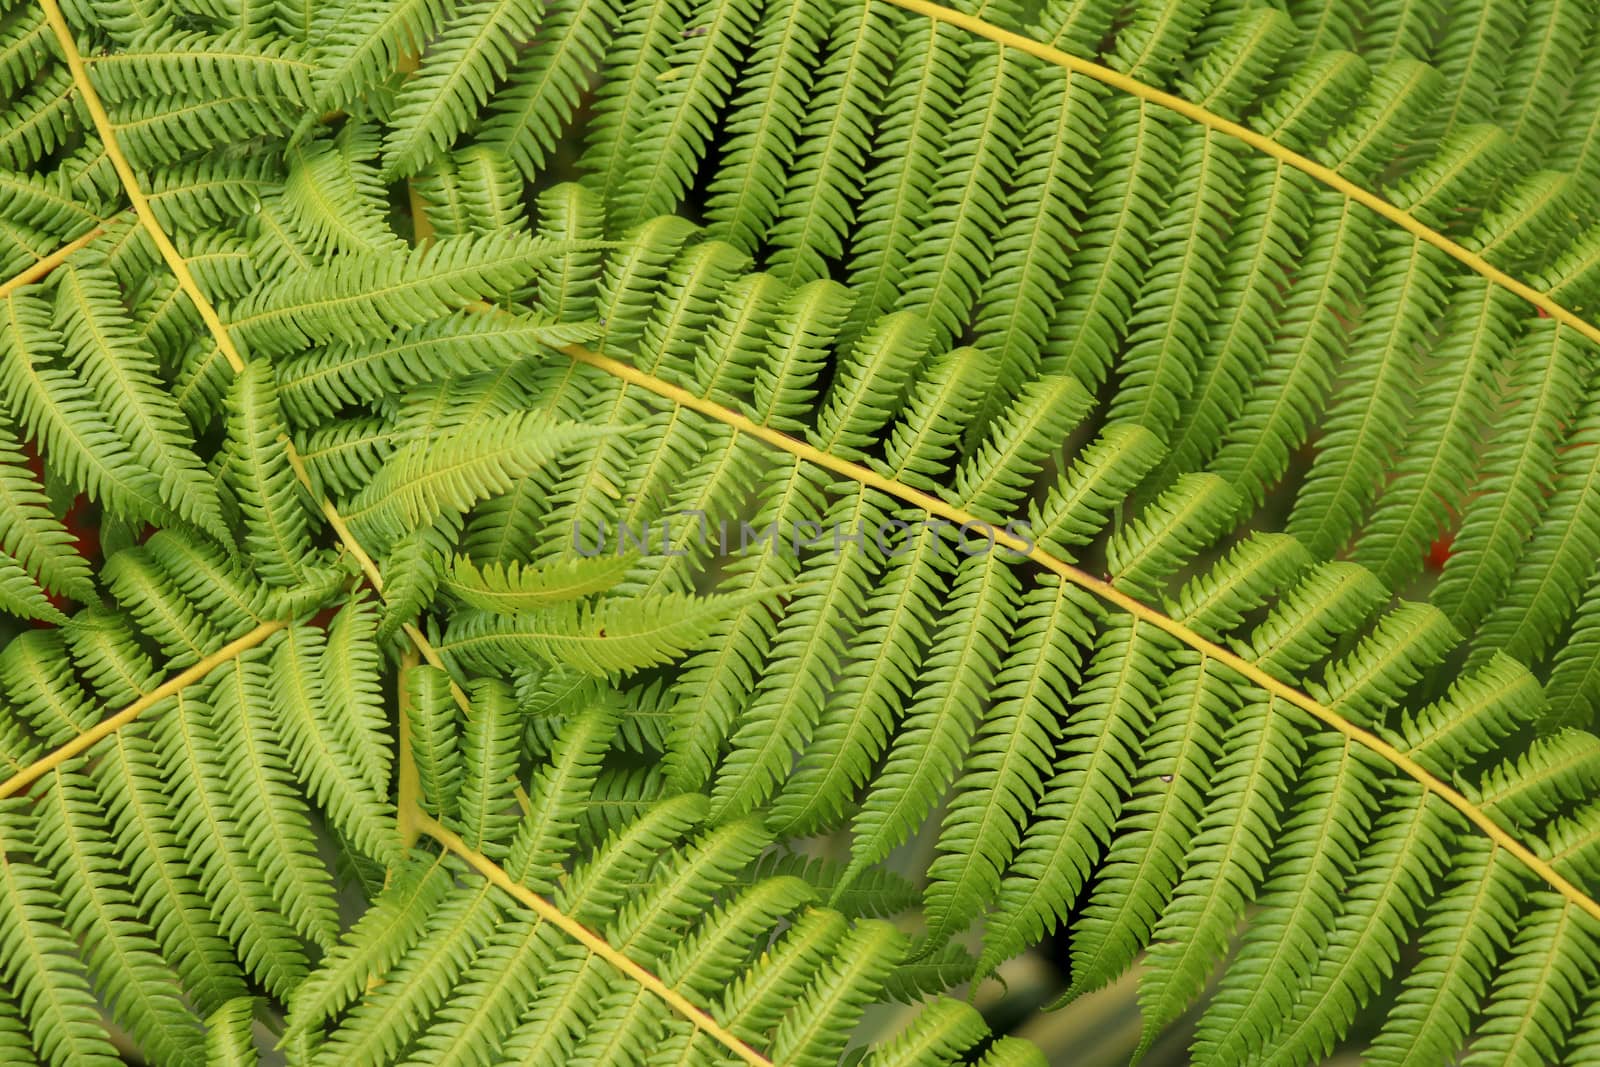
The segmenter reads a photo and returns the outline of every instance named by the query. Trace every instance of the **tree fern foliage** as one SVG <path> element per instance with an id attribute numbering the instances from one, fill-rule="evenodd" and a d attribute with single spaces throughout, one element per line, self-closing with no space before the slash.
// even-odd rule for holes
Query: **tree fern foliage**
<path id="1" fill-rule="evenodd" d="M 1191 3 L 671 0 L 0 3 L 0 1059 L 9 1064 L 1046 1064 L 1045 1052 L 978 1011 L 1024 953 L 1054 952 L 1064 1002 L 1136 974 L 1141 1056 L 1170 1055 L 1174 1025 L 1188 1063 L 1600 1064 L 1600 480 L 1600 214 L 1600 17 L 1584 3 Z"/>

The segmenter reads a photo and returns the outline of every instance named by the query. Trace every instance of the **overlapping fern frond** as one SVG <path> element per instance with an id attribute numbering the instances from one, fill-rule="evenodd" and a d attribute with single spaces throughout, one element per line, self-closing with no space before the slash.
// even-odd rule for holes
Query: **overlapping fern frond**
<path id="1" fill-rule="evenodd" d="M 268 1044 L 290 1063 L 1042 1063 L 1041 1053 L 943 993 L 982 986 L 1013 957 L 1065 932 L 1068 999 L 1140 967 L 1141 1054 L 1186 1016 L 1192 1063 L 1316 1063 L 1358 1036 L 1371 1063 L 1584 1064 L 1600 1059 L 1600 740 L 1600 527 L 1596 403 L 1600 22 L 1583 4 L 1136 4 L 574 0 L 570 3 L 88 4 L 0 0 L 0 638 L 0 1049 L 16 1063 L 251 1063 Z M 925 1005 L 892 1037 L 861 1025 L 887 999 Z"/>

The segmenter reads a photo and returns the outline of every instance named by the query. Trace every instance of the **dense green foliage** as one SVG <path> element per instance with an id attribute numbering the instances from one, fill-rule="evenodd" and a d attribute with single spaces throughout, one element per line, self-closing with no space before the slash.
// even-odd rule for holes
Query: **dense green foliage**
<path id="1" fill-rule="evenodd" d="M 1138 968 L 1143 1052 L 1186 1018 L 1194 1064 L 1309 1064 L 1352 1045 L 1373 1065 L 1600 1063 L 1600 575 L 1600 10 L 1577 0 L 970 2 L 958 12 L 884 0 L 275 0 L 0 0 L 0 943 L 0 1060 L 7 1064 L 700 1064 L 1043 1064 L 1035 1046 L 991 1029 L 962 995 L 1060 933 L 1075 998 Z M 870 1024 L 890 1000 L 921 1006 L 896 1033 Z"/>

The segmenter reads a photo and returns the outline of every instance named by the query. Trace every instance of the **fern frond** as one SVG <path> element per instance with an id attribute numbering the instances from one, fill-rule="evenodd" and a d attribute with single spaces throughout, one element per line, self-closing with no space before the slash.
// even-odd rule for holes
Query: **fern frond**
<path id="1" fill-rule="evenodd" d="M 897 12 L 896 53 L 893 57 L 885 98 L 900 102 L 884 112 L 882 125 L 873 141 L 857 216 L 859 232 L 852 244 L 850 286 L 858 292 L 857 324 L 892 309 L 893 296 L 906 278 L 914 228 L 927 216 L 937 178 L 940 153 L 961 94 L 959 68 L 965 49 L 955 30 L 937 22 L 907 21 Z"/>
<path id="2" fill-rule="evenodd" d="M 374 787 L 359 758 L 352 738 L 355 728 L 346 718 L 332 720 L 328 717 L 322 669 L 325 645 L 321 631 L 306 627 L 290 627 L 277 639 L 273 654 L 273 670 L 279 681 L 271 693 L 271 703 L 280 725 L 282 740 L 296 774 L 319 804 L 326 808 L 338 827 L 368 854 L 381 859 L 389 859 L 396 848 L 388 818 L 390 804 Z"/>
<path id="3" fill-rule="evenodd" d="M 1051 770 L 1055 746 L 1069 714 L 1062 696 L 1078 684 L 1080 649 L 1090 630 L 1085 604 L 1072 586 L 1060 581 L 1024 593 L 1017 632 L 995 679 L 994 693 L 1000 702 L 986 714 L 968 755 L 941 830 L 938 857 L 929 868 L 926 896 L 929 940 L 935 943 L 968 925 L 999 889 L 1002 875 L 1019 847 L 1028 814 L 1043 795 Z"/>
<path id="4" fill-rule="evenodd" d="M 159 957 L 152 933 L 140 919 L 112 855 L 112 844 L 93 794 L 80 782 L 70 781 L 71 767 L 57 770 L 39 805 L 34 854 L 54 873 L 67 931 L 82 941 L 85 963 L 114 1017 L 128 1027 L 147 1054 L 167 1064 L 201 1064 L 201 1027 L 199 1018 L 183 1002 L 176 977 Z"/>
<path id="5" fill-rule="evenodd" d="M 755 17 L 754 3 L 734 0 L 698 12 L 701 22 L 687 28 L 661 50 L 665 68 L 649 100 L 627 132 L 629 149 L 615 161 L 616 204 L 629 205 L 628 213 L 615 213 L 612 226 L 625 228 L 675 207 L 690 184 L 696 159 L 705 151 L 713 116 L 731 96 L 735 56 L 746 49 Z"/>
<path id="6" fill-rule="evenodd" d="M 489 237 L 469 236 L 444 239 L 411 252 L 344 256 L 242 301 L 229 315 L 230 326 L 247 344 L 294 352 L 309 343 L 338 339 L 357 341 L 396 326 L 414 326 L 483 298 L 519 286 L 531 278 L 536 267 L 564 250 L 559 246 L 520 234 L 502 234 Z"/>
<path id="7" fill-rule="evenodd" d="M 1000 887 L 997 913 L 991 920 L 977 972 L 985 975 L 1059 920 L 1082 889 L 1099 850 L 1109 838 L 1137 751 L 1136 733 L 1147 723 L 1158 696 L 1151 679 L 1159 674 L 1169 655 L 1158 637 L 1135 621 L 1101 633 L 1075 699 L 1083 712 L 1070 717 L 1061 745 L 1065 755 L 1046 787 L 1035 816 Z"/>
<path id="8" fill-rule="evenodd" d="M 1271 1037 L 1270 1019 L 1281 1017 L 1281 1000 L 1293 997 L 1292 986 L 1326 951 L 1344 891 L 1369 839 L 1377 770 L 1362 750 L 1335 747 L 1309 755 L 1298 792 L 1289 809 L 1259 901 L 1264 914 L 1248 931 L 1238 961 L 1229 968 L 1199 1027 L 1195 1047 L 1197 1063 L 1227 1063 L 1227 1057 L 1264 1052 Z M 1303 960 L 1307 966 L 1279 969 L 1276 964 L 1291 959 Z M 1263 975 L 1260 981 L 1244 979 L 1251 973 Z"/>
<path id="9" fill-rule="evenodd" d="M 544 662 L 562 664 L 593 674 L 630 671 L 666 662 L 702 640 L 716 621 L 753 600 L 748 596 L 703 597 L 663 594 L 649 598 L 606 597 L 592 604 L 569 602 L 507 616 L 469 611 L 456 616 L 440 650 L 482 670 L 504 665 L 530 665 Z"/>
<path id="10" fill-rule="evenodd" d="M 388 337 L 355 343 L 335 343 L 285 361 L 278 369 L 280 398 L 289 416 L 302 425 L 325 419 L 345 406 L 359 402 L 374 403 L 418 383 L 501 368 L 538 352 L 590 339 L 593 330 L 585 326 L 558 324 L 532 316 L 489 316 L 460 311 Z"/>
<path id="11" fill-rule="evenodd" d="M 306 951 L 290 921 L 279 908 L 261 874 L 246 859 L 243 830 L 238 823 L 211 710 L 192 695 L 180 694 L 170 714 L 155 718 L 152 737 L 164 754 L 166 771 L 173 776 L 174 824 L 221 932 L 235 947 L 244 965 L 273 995 L 286 998 L 308 971 Z"/>
<path id="12" fill-rule="evenodd" d="M 1498 618 L 1484 626 L 1481 639 L 1518 655 L 1531 650 L 1505 632 L 1519 607 L 1528 611 L 1548 612 L 1541 596 L 1529 604 L 1530 580 L 1539 573 L 1533 566 L 1507 573 L 1507 561 L 1515 560 L 1526 530 L 1538 520 L 1540 528 L 1557 523 L 1566 505 L 1541 508 L 1543 491 L 1560 469 L 1575 470 L 1577 456 L 1558 460 L 1554 450 L 1559 439 L 1556 425 L 1569 423 L 1576 413 L 1577 385 L 1572 338 L 1563 330 L 1534 325 L 1521 337 L 1513 355 L 1520 359 L 1514 378 L 1517 400 L 1515 420 L 1492 439 L 1491 465 L 1484 496 L 1465 505 L 1460 531 L 1433 598 L 1459 626 L 1471 626 L 1487 616 Z M 1545 547 L 1536 539 L 1523 559 L 1540 558 Z M 1504 602 L 1495 602 L 1501 592 L 1507 594 Z"/>
<path id="13" fill-rule="evenodd" d="M 1593 356 L 1600 278 L 1593 177 L 1596 19 L 1583 1 L 1300 0 L 1252 11 L 1180 0 L 839 4 L 337 0 L 210 0 L 182 11 L 165 0 L 0 2 L 0 573 L 0 824 L 0 1060 L 254 1062 L 258 1039 L 288 1063 L 1042 1063 L 1043 1054 L 933 997 L 975 977 L 1005 976 L 1059 932 L 1069 996 L 1112 985 L 1142 952 L 1143 1053 L 1200 997 L 1193 1061 L 1310 1063 L 1374 1034 L 1373 1062 L 1582 1063 L 1596 1052 L 1600 743 L 1582 730 L 1600 701 Z M 921 1020 L 884 1045 L 877 1001 L 923 1004 Z M 956 938 L 983 921 L 977 958 Z"/>
<path id="14" fill-rule="evenodd" d="M 551 461 L 559 451 L 595 439 L 595 433 L 583 427 L 547 423 L 527 412 L 500 417 L 474 427 L 465 427 L 433 441 L 425 437 L 404 443 L 369 485 L 359 492 L 345 513 L 356 536 L 380 545 L 449 513 L 465 512 L 479 500 L 509 490 L 516 480 L 529 475 Z"/>
<path id="15" fill-rule="evenodd" d="M 1001 644 L 1007 631 L 1005 620 L 1014 613 L 1019 592 L 1010 569 L 995 553 L 965 561 L 957 570 L 948 598 L 954 622 L 939 627 L 931 635 L 926 685 L 906 712 L 886 758 L 852 825 L 852 862 L 845 881 L 864 868 L 880 861 L 926 817 L 958 769 L 959 753 L 967 747 L 976 728 L 984 695 L 990 690 L 1001 659 Z"/>
<path id="16" fill-rule="evenodd" d="M 1413 402 L 1417 375 L 1416 350 L 1433 318 L 1441 311 L 1438 265 L 1429 248 L 1416 240 L 1393 241 L 1376 267 L 1382 298 L 1368 308 L 1351 340 L 1352 348 L 1343 371 L 1358 383 L 1328 414 L 1326 435 L 1288 528 L 1320 554 L 1349 534 L 1376 493 L 1378 472 L 1388 461 L 1400 412 Z"/>
<path id="17" fill-rule="evenodd" d="M 992 409 L 1009 390 L 1032 377 L 1041 363 L 1056 305 L 1063 300 L 1074 259 L 1075 243 L 1046 236 L 1069 229 L 1072 218 L 1084 210 L 1093 156 L 1089 147 L 1103 131 L 1106 118 L 1100 98 L 1082 79 L 1048 70 L 1038 74 L 1034 96 L 1026 108 L 1032 118 L 1016 146 L 1012 180 L 1021 193 L 1006 200 L 1003 220 L 993 239 L 994 258 L 977 295 L 974 328 L 979 348 L 992 352 L 999 363 Z"/>
<path id="18" fill-rule="evenodd" d="M 497 856 L 517 820 L 515 813 L 517 772 L 521 751 L 521 722 L 516 704 L 503 686 L 486 683 L 474 689 L 472 703 L 473 713 L 467 722 L 460 749 L 463 778 L 459 798 L 459 819 L 465 843 L 491 856 Z"/>
<path id="19" fill-rule="evenodd" d="M 24 465 L 24 458 L 14 439 L 0 435 L 0 547 L 45 588 L 85 603 L 93 597 L 91 574 L 84 559 L 72 549 L 74 538 L 48 508 L 44 487 Z"/>
<path id="20" fill-rule="evenodd" d="M 455 803 L 462 773 L 457 747 L 461 724 L 450 687 L 451 683 L 445 672 L 430 666 L 421 666 L 410 669 L 404 680 L 406 700 L 402 707 L 410 738 L 409 763 L 414 766 L 419 780 L 422 806 L 434 817 L 452 817 L 455 813 Z"/>
<path id="21" fill-rule="evenodd" d="M 534 36 L 542 5 L 525 0 L 484 0 L 452 12 L 414 72 L 397 93 L 384 146 L 385 173 L 395 177 L 414 174 L 455 139 L 468 122 L 468 116 L 487 99 L 494 81 L 503 78 L 519 43 Z"/>
<path id="22" fill-rule="evenodd" d="M 264 47 L 246 36 L 214 38 L 204 34 L 140 35 L 124 50 L 96 60 L 91 72 L 93 86 L 103 97 L 121 149 L 139 166 L 155 166 L 179 160 L 189 154 L 221 148 L 243 136 L 286 135 L 310 97 L 312 64 L 295 48 L 272 43 Z"/>
<path id="23" fill-rule="evenodd" d="M 233 784 L 231 809 L 240 827 L 244 847 L 267 879 L 268 885 L 284 912 L 307 939 L 326 948 L 336 940 L 338 925 L 332 883 L 316 857 L 316 839 L 307 805 L 294 787 L 294 777 L 282 734 L 282 724 L 276 723 L 266 695 L 270 688 L 264 655 L 237 658 L 217 675 L 208 694 L 217 723 L 218 752 L 227 780 Z"/>
<path id="24" fill-rule="evenodd" d="M 15 113 L 0 121 L 0 161 L 13 170 L 22 171 L 34 166 L 67 143 L 81 121 L 72 96 L 73 82 L 69 72 L 58 67 L 51 70 L 16 103 Z M 11 56 L 0 56 L 0 64 L 14 62 Z M 0 73 L 7 70 L 7 66 L 0 66 Z"/>
<path id="25" fill-rule="evenodd" d="M 233 491 L 245 528 L 245 544 L 251 548 L 254 566 L 263 579 L 278 585 L 299 584 L 311 547 L 309 532 L 310 510 L 279 443 L 287 431 L 269 365 L 254 360 L 235 379 L 228 392 L 229 430 L 223 449 L 222 483 Z"/>
<path id="26" fill-rule="evenodd" d="M 441 859 L 414 858 L 397 867 L 388 892 L 382 894 L 323 960 L 321 966 L 298 987 L 290 1004 L 286 1036 L 308 1032 L 355 1001 L 364 990 L 372 974 L 390 970 L 421 934 L 425 921 L 450 889 L 450 872 Z"/>
<path id="27" fill-rule="evenodd" d="M 416 53 L 444 19 L 446 7 L 435 0 L 404 0 L 400 1 L 340 4 L 317 9 L 311 32 L 318 45 L 318 66 L 313 76 L 314 100 L 301 126 L 308 128 L 313 115 L 341 109 L 397 72 L 402 56 Z"/>
<path id="28" fill-rule="evenodd" d="M 1573 1021 L 1571 1005 L 1584 983 L 1592 981 L 1595 931 L 1591 920 L 1542 894 L 1533 895 L 1533 910 L 1519 922 L 1508 955 L 1489 992 L 1480 1038 L 1465 1061 L 1477 1067 L 1493 1062 L 1528 1063 L 1560 1053 Z"/>
<path id="29" fill-rule="evenodd" d="M 1163 692 L 1141 747 L 1141 766 L 1104 859 L 1104 869 L 1077 925 L 1073 957 L 1074 978 L 1067 996 L 1099 988 L 1126 969 L 1153 933 L 1185 870 L 1181 860 L 1195 844 L 1205 789 L 1214 776 L 1215 740 L 1234 711 L 1237 682 L 1227 669 L 1203 658 L 1184 656 Z"/>
<path id="30" fill-rule="evenodd" d="M 47 64 L 52 54 L 49 42 L 49 30 L 42 10 L 17 6 L 7 10 L 0 38 L 0 72 L 0 92 L 9 98 L 33 80 L 34 76 Z"/>
<path id="31" fill-rule="evenodd" d="M 217 632 L 200 613 L 198 608 L 169 586 L 149 555 L 138 546 L 116 553 L 102 572 L 114 597 L 138 622 L 141 629 L 159 643 L 173 665 L 181 667 L 197 662 L 213 649 L 222 644 Z"/>
<path id="32" fill-rule="evenodd" d="M 572 116 L 593 73 L 599 69 L 618 22 L 617 10 L 610 0 L 583 0 L 576 4 L 544 12 L 540 34 L 523 49 L 509 72 L 506 86 L 493 96 L 479 131 L 482 140 L 505 154 L 527 178 L 538 172 L 557 149 L 561 128 Z"/>
<path id="33" fill-rule="evenodd" d="M 828 262 L 843 259 L 848 233 L 859 216 L 856 205 L 864 190 L 873 130 L 884 104 L 893 63 L 896 17 L 882 7 L 839 5 L 833 9 L 821 63 L 815 75 L 815 109 L 798 133 L 795 157 L 770 233 L 776 249 L 772 258 L 774 272 L 793 284 L 828 276 Z M 739 243 L 737 232 L 728 238 Z"/>
<path id="34" fill-rule="evenodd" d="M 52 466 L 118 514 L 158 521 L 169 512 L 160 498 L 160 482 L 156 475 L 138 462 L 120 436 L 96 407 L 89 389 L 56 364 L 62 346 L 50 326 L 50 310 L 38 291 L 29 287 L 6 294 L 4 308 L 5 361 L 0 367 L 9 411 L 24 434 L 40 443 Z"/>
<path id="35" fill-rule="evenodd" d="M 120 1060 L 100 1020 L 82 963 L 77 959 L 70 937 L 62 930 L 61 915 L 50 891 L 51 881 L 45 871 L 22 857 L 31 851 L 34 830 L 23 800 L 5 801 L 5 863 L 0 864 L 0 888 L 7 915 L 12 917 L 0 946 L 15 989 L 16 1007 L 34 1021 L 31 1038 L 41 1056 L 60 1067 L 79 1064 L 114 1067 Z"/>
<path id="36" fill-rule="evenodd" d="M 106 272 L 69 264 L 57 273 L 55 322 L 63 337 L 63 354 L 77 377 L 87 385 L 137 460 L 148 469 L 159 473 L 161 498 L 174 512 L 218 537 L 224 537 L 220 509 L 212 484 L 205 478 L 183 418 L 158 394 L 154 353 L 141 349 L 132 333 L 118 297 L 116 281 Z"/>
<path id="37" fill-rule="evenodd" d="M 287 219 L 309 250 L 319 254 L 331 251 L 353 253 L 382 251 L 399 243 L 387 224 L 385 205 L 386 191 L 371 161 L 379 150 L 371 128 L 351 123 L 330 141 L 299 144 L 290 150 L 288 175 L 282 186 L 281 205 Z"/>
<path id="38" fill-rule="evenodd" d="M 486 233 L 527 228 L 522 202 L 523 182 L 510 160 L 499 152 L 479 145 L 462 150 L 437 163 L 411 185 L 427 202 L 426 217 L 436 236 L 447 236 L 473 232 Z"/>
<path id="39" fill-rule="evenodd" d="M 505 567 L 489 566 L 480 569 L 464 558 L 456 558 L 442 588 L 469 606 L 498 614 L 512 614 L 607 591 L 619 582 L 636 561 L 632 556 L 623 555 L 588 558 L 579 557 L 556 560 L 540 566 L 520 567 L 514 563 Z"/>
<path id="40" fill-rule="evenodd" d="M 228 1067 L 249 1067 L 257 1062 L 257 1054 L 251 1031 L 255 1000 L 247 997 L 239 997 L 229 1001 L 207 1018 L 206 1049 L 207 1062 Z"/>

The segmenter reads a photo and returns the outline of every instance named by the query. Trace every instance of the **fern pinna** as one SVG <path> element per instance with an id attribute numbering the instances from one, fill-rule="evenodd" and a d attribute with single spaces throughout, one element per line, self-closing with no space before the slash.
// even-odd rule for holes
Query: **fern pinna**
<path id="1" fill-rule="evenodd" d="M 1600 400 L 1591 366 L 1600 350 L 1600 13 L 1584 3 L 928 2 L 924 0 L 343 0 L 334 4 L 0 1 L 0 758 L 0 1059 L 9 1064 L 1033 1064 L 1080 1061 L 999 994 L 1052 950 L 1064 977 L 1023 1011 L 1131 981 L 1143 1021 L 1119 1055 L 1193 1064 L 1600 1064 L 1600 740 Z"/>

